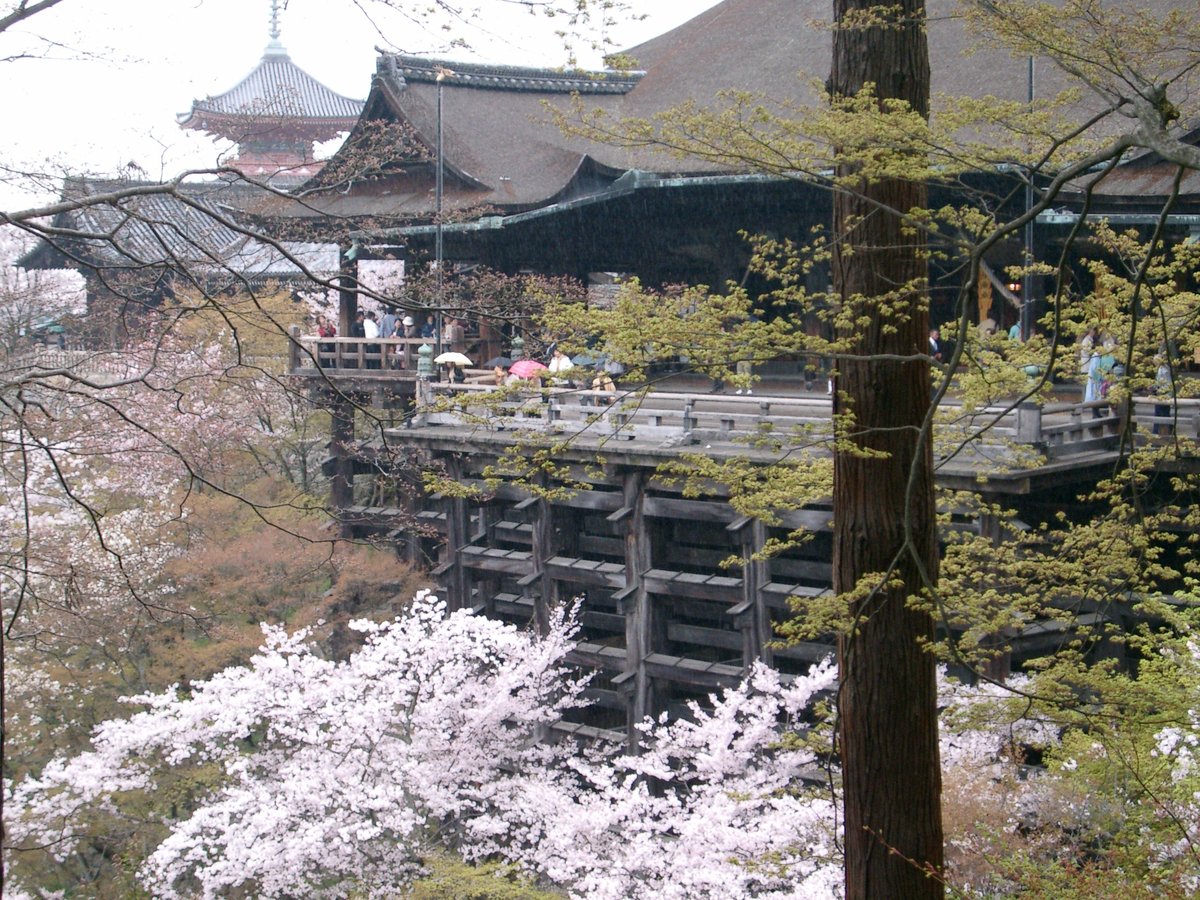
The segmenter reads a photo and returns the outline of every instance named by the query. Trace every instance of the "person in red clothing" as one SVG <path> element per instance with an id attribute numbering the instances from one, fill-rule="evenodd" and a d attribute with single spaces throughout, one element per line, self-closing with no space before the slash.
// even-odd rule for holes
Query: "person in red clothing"
<path id="1" fill-rule="evenodd" d="M 337 334 L 337 329 L 322 313 L 317 316 L 317 335 L 321 338 L 335 338 Z M 318 365 L 334 365 L 335 348 L 333 344 L 321 342 L 318 346 Z"/>

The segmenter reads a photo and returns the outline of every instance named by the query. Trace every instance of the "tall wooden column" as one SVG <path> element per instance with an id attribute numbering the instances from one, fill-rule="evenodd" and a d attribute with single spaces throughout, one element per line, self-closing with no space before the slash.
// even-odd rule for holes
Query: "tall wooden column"
<path id="1" fill-rule="evenodd" d="M 643 575 L 651 566 L 651 540 L 644 513 L 646 475 L 642 470 L 632 469 L 625 472 L 622 482 L 622 508 L 609 519 L 623 525 L 626 587 L 618 595 L 626 627 L 626 646 L 625 669 L 619 678 L 623 688 L 629 692 L 627 719 L 627 741 L 630 749 L 635 752 L 640 742 L 640 733 L 635 726 L 654 712 L 653 683 L 646 669 L 645 660 L 654 647 L 655 621 L 652 599 L 644 587 Z"/>
<path id="2" fill-rule="evenodd" d="M 356 318 L 357 306 L 358 267 L 356 257 L 352 257 L 350 251 L 352 246 L 348 247 L 339 245 L 339 294 L 338 337 L 349 337 Z"/>
<path id="3" fill-rule="evenodd" d="M 499 512 L 494 504 L 485 503 L 478 508 L 479 518 L 479 526 L 472 538 L 481 540 L 486 547 L 497 547 L 495 539 L 495 526 L 499 518 Z M 486 575 L 477 579 L 476 583 L 478 591 L 477 603 L 482 605 L 486 616 L 495 617 L 495 595 L 501 591 L 501 581 L 499 576 Z"/>
<path id="4" fill-rule="evenodd" d="M 462 564 L 461 551 L 469 542 L 469 511 L 466 499 L 452 496 L 445 501 L 447 536 L 446 555 L 444 569 L 448 608 L 452 611 L 470 607 L 470 585 Z M 461 459 L 451 454 L 446 461 L 447 477 L 456 482 L 461 482 L 463 475 Z"/>
<path id="5" fill-rule="evenodd" d="M 339 523 L 339 535 L 343 538 L 351 538 L 351 527 L 344 514 L 346 509 L 353 504 L 354 461 L 350 450 L 354 439 L 354 407 L 350 400 L 340 395 L 335 398 L 330 408 L 331 420 L 331 448 L 334 458 L 334 471 L 331 480 L 331 505 Z"/>
<path id="6" fill-rule="evenodd" d="M 553 584 L 546 574 L 546 562 L 555 552 L 552 505 L 543 497 L 536 497 L 528 508 L 532 510 L 531 559 L 533 571 L 524 581 L 524 586 L 530 589 L 534 603 L 534 621 L 539 634 L 545 634 L 549 629 L 549 611 L 551 603 L 555 601 Z"/>
<path id="7" fill-rule="evenodd" d="M 769 561 L 754 558 L 766 544 L 766 527 L 760 519 L 739 519 L 727 528 L 736 534 L 741 543 L 743 595 L 737 622 L 743 634 L 743 669 L 747 672 L 754 661 L 760 659 L 769 665 L 773 664 L 773 653 L 769 644 L 774 636 L 770 612 L 764 588 L 770 579 Z"/>

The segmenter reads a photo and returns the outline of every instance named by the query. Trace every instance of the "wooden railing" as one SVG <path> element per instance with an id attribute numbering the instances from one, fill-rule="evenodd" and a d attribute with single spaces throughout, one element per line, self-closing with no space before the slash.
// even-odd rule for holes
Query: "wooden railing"
<path id="1" fill-rule="evenodd" d="M 477 425 L 496 431 L 529 429 L 564 432 L 584 432 L 623 439 L 670 440 L 682 443 L 727 439 L 753 433 L 793 434 L 799 427 L 826 434 L 831 430 L 828 399 L 784 397 L 734 397 L 667 391 L 601 391 L 549 386 L 502 390 L 483 384 L 454 385 L 437 382 L 426 387 L 423 423 L 433 425 Z"/>
<path id="2" fill-rule="evenodd" d="M 421 386 L 419 424 L 470 426 L 496 431 L 534 430 L 569 433 L 587 433 L 608 438 L 653 440 L 681 445 L 773 436 L 789 441 L 818 441 L 831 436 L 831 404 L 826 396 L 735 396 L 663 391 L 619 391 L 615 393 L 550 386 L 499 390 L 491 385 L 435 383 Z M 956 415 L 953 405 L 944 406 L 947 420 L 944 431 L 979 432 L 986 423 L 985 438 L 989 443 L 1009 443 L 1036 447 L 1050 458 L 1115 447 L 1129 414 L 1133 417 L 1139 439 L 1151 440 L 1173 436 L 1195 441 L 1200 437 L 1200 399 L 1181 399 L 1165 402 L 1155 397 L 1135 397 L 1126 409 L 1104 403 L 1024 403 L 983 408 Z"/>
<path id="3" fill-rule="evenodd" d="M 624 439 L 637 438 L 688 444 L 769 434 L 819 440 L 830 435 L 831 404 L 827 395 L 783 396 L 737 396 L 675 391 L 624 391 L 613 393 L 533 384 L 497 395 L 491 372 L 469 371 L 468 384 L 421 384 L 421 423 L 478 426 L 496 430 L 533 429 L 556 431 L 584 430 Z M 1112 447 L 1130 415 L 1140 436 L 1151 439 L 1173 436 L 1194 441 L 1200 438 L 1200 400 L 1137 397 L 1124 404 L 1068 402 L 1000 404 L 956 414 L 954 403 L 945 403 L 943 435 L 958 430 L 966 437 L 986 422 L 985 440 L 1033 446 L 1053 457 Z M 290 364 L 293 372 L 321 370 L 332 374 L 416 380 L 417 349 L 431 341 L 421 338 L 323 338 L 293 334 Z"/>
<path id="4" fill-rule="evenodd" d="M 357 373 L 370 372 L 415 376 L 418 348 L 424 344 L 432 344 L 431 339 L 417 338 L 322 338 L 315 336 L 293 334 L 290 349 L 290 368 L 294 373 L 319 367 L 323 370 L 336 371 L 353 370 Z"/>

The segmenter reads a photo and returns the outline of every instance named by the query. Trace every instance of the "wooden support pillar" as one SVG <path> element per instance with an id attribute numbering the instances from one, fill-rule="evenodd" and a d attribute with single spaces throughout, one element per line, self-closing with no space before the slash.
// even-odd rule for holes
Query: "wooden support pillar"
<path id="1" fill-rule="evenodd" d="M 553 580 L 546 576 L 546 563 L 554 554 L 553 506 L 543 497 L 537 497 L 527 508 L 532 516 L 531 562 L 533 570 L 525 587 L 530 589 L 534 603 L 534 622 L 539 634 L 547 634 L 549 627 L 549 610 L 552 603 L 557 601 Z"/>
<path id="2" fill-rule="evenodd" d="M 402 557 L 405 561 L 415 568 L 420 569 L 425 567 L 427 562 L 422 551 L 422 536 L 415 528 L 411 526 L 405 529 L 403 538 Z M 407 484 L 403 492 L 402 501 L 402 507 L 414 523 L 417 521 L 417 513 L 421 510 L 423 493 L 422 489 L 418 486 Z"/>
<path id="3" fill-rule="evenodd" d="M 486 503 L 478 508 L 479 517 L 475 537 L 480 540 L 488 547 L 495 547 L 495 526 L 500 517 L 499 511 L 494 504 Z M 495 597 L 501 588 L 501 581 L 499 577 L 482 577 L 477 580 L 478 595 L 478 603 L 483 605 L 485 615 L 489 617 L 495 617 Z"/>
<path id="4" fill-rule="evenodd" d="M 632 469 L 625 472 L 622 481 L 622 507 L 608 519 L 620 523 L 623 530 L 625 565 L 625 587 L 617 597 L 625 621 L 626 639 L 625 669 L 618 678 L 619 685 L 628 693 L 627 720 L 627 739 L 630 750 L 635 753 L 640 743 L 640 733 L 635 726 L 655 711 L 654 686 L 646 668 L 645 661 L 655 645 L 656 624 L 652 600 L 645 587 L 643 576 L 650 569 L 652 560 L 652 546 L 644 512 L 646 476 L 642 470 Z"/>
<path id="5" fill-rule="evenodd" d="M 773 652 L 769 644 L 774 636 L 770 611 L 763 588 L 770 580 L 769 561 L 755 558 L 762 550 L 766 542 L 766 527 L 761 520 L 754 518 L 745 518 L 734 521 L 726 529 L 737 535 L 741 543 L 743 595 L 739 625 L 743 636 L 743 670 L 746 674 L 755 660 L 761 659 L 769 665 L 773 664 Z"/>
<path id="6" fill-rule="evenodd" d="M 982 674 L 991 679 L 1002 681 L 1011 674 L 1012 664 L 1012 655 L 1010 649 L 997 654 L 983 666 Z M 979 516 L 977 524 L 978 534 L 990 540 L 993 546 L 999 546 L 1003 539 L 1000 518 L 986 511 Z M 1012 638 L 1012 632 L 1008 628 L 984 636 L 980 641 L 983 646 L 991 648 L 1001 648 Z"/>
<path id="7" fill-rule="evenodd" d="M 469 513 L 467 501 L 460 497 L 450 497 L 445 502 L 447 540 L 446 571 L 447 604 L 450 611 L 468 608 L 470 604 L 470 585 L 461 558 L 461 551 L 469 542 Z M 446 461 L 447 475 L 453 481 L 460 482 L 463 476 L 461 460 L 452 454 Z"/>
<path id="8" fill-rule="evenodd" d="M 331 448 L 334 458 L 334 471 L 331 481 L 331 506 L 339 522 L 339 535 L 343 538 L 349 538 L 351 529 L 343 514 L 344 510 L 353 504 L 354 464 L 350 449 L 354 440 L 354 408 L 350 400 L 339 395 L 333 402 L 330 409 L 331 419 Z"/>
<path id="9" fill-rule="evenodd" d="M 351 255 L 351 246 L 339 246 L 339 291 L 338 337 L 351 337 L 351 328 L 356 319 L 358 274 L 357 259 Z"/>

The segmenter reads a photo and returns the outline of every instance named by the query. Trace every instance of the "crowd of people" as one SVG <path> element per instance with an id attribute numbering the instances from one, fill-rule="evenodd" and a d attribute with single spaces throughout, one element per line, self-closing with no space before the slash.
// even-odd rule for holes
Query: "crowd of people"
<path id="1" fill-rule="evenodd" d="M 434 342 L 438 334 L 435 315 L 422 315 L 420 323 L 413 315 L 388 307 L 381 314 L 369 309 L 358 310 L 346 336 L 365 340 L 401 338 Z M 450 350 L 464 354 L 467 348 L 468 330 L 465 320 L 453 316 L 444 318 L 441 343 Z M 395 344 L 367 345 L 368 355 L 381 354 L 383 368 L 408 368 L 410 355 Z M 320 338 L 337 338 L 338 327 L 324 314 L 317 314 L 316 319 L 316 335 Z M 381 362 L 371 359 L 366 364 L 367 368 L 381 368 Z M 332 345 L 322 345 L 322 352 L 331 352 Z"/>
<path id="2" fill-rule="evenodd" d="M 496 386 L 510 386 L 525 382 L 547 382 L 553 386 L 615 394 L 614 370 L 609 366 L 578 365 L 560 348 L 552 346 L 544 364 L 531 360 L 540 372 L 512 371 L 513 360 L 498 358 L 479 367 L 493 369 L 491 379 Z M 1098 416 L 1111 388 L 1124 373 L 1117 359 L 1115 339 L 1091 325 L 1078 342 L 1078 374 L 1083 386 L 1083 400 Z M 387 307 L 382 314 L 360 308 L 351 326 L 349 336 L 366 340 L 394 338 L 418 339 L 433 342 L 437 337 L 437 322 L 433 314 L 417 317 Z M 457 355 L 464 358 L 456 361 L 438 361 L 440 380 L 460 383 L 466 380 L 467 352 L 471 333 L 465 319 L 447 315 L 442 324 L 441 344 L 447 355 Z M 368 345 L 368 368 L 405 368 L 409 367 L 410 353 L 395 344 Z M 952 348 L 945 344 L 938 329 L 929 332 L 929 356 L 937 365 L 944 365 L 952 354 Z M 328 339 L 337 337 L 337 327 L 323 314 L 316 316 L 316 335 Z M 1023 341 L 1018 324 L 1007 335 L 1014 341 Z M 1164 356 L 1159 374 L 1171 375 Z M 996 326 L 989 319 L 980 330 L 991 324 L 991 334 Z M 738 375 L 747 374 L 739 363 Z M 322 345 L 324 353 L 331 345 Z"/>

